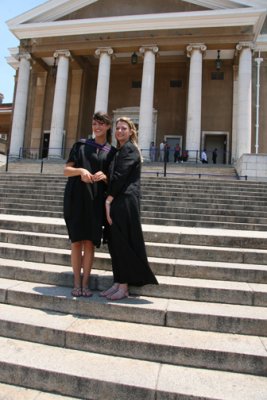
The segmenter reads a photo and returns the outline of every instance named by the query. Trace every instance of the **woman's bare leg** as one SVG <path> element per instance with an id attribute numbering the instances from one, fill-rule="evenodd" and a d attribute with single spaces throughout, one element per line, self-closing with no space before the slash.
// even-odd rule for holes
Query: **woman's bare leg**
<path id="1" fill-rule="evenodd" d="M 71 263 L 73 271 L 74 277 L 74 289 L 77 289 L 81 287 L 81 267 L 82 247 L 82 242 L 75 242 L 71 244 Z"/>
<path id="2" fill-rule="evenodd" d="M 83 269 L 82 288 L 84 289 L 88 289 L 89 285 L 90 274 L 91 272 L 94 256 L 94 245 L 92 241 L 86 240 L 87 241 L 83 241 L 83 258 L 82 256 L 83 262 Z"/>

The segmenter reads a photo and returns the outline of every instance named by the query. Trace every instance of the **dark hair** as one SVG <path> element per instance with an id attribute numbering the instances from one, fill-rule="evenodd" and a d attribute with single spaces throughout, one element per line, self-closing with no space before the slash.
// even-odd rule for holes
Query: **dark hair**
<path id="1" fill-rule="evenodd" d="M 111 129 L 112 123 L 112 119 L 108 114 L 104 112 L 98 111 L 93 114 L 93 118 L 92 119 L 103 123 L 110 126 L 110 127 L 107 131 L 107 142 L 110 143 L 111 143 L 112 136 L 111 138 L 112 131 Z"/>

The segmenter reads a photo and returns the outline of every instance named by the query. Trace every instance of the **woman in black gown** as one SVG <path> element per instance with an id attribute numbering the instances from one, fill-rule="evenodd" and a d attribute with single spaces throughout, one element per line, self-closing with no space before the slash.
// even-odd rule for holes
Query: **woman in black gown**
<path id="1" fill-rule="evenodd" d="M 111 165 L 108 189 L 108 195 L 105 203 L 107 220 L 110 225 L 109 249 L 112 261 L 112 266 L 114 278 L 114 283 L 111 288 L 100 294 L 111 300 L 118 300 L 128 296 L 128 285 L 141 286 L 148 284 L 156 284 L 158 283 L 148 264 L 140 218 L 140 189 L 141 157 L 140 152 L 137 146 L 137 134 L 135 126 L 131 120 L 125 116 L 116 121 L 116 135 L 118 151 Z"/>
<path id="2" fill-rule="evenodd" d="M 106 114 L 98 112 L 93 115 L 92 127 L 95 139 L 83 139 L 74 144 L 64 169 L 64 175 L 68 177 L 64 197 L 64 217 L 71 242 L 71 260 L 74 276 L 74 288 L 71 294 L 76 297 L 83 296 L 89 298 L 92 294 L 88 287 L 90 275 L 94 254 L 94 246 L 99 247 L 101 243 L 103 228 L 105 221 L 105 208 L 104 204 L 107 181 L 107 174 L 110 163 L 117 150 L 109 144 L 111 137 L 111 118 Z M 83 276 L 80 275 L 83 268 Z"/>

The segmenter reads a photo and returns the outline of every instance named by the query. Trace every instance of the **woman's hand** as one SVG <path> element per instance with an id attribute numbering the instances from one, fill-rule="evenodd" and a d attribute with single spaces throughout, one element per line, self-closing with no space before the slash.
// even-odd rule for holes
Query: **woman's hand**
<path id="1" fill-rule="evenodd" d="M 80 172 L 81 180 L 86 183 L 93 183 L 93 176 L 88 170 L 81 168 Z"/>
<path id="2" fill-rule="evenodd" d="M 100 181 L 102 180 L 106 182 L 107 180 L 107 176 L 101 171 L 96 172 L 93 176 L 93 181 L 96 182 Z"/>

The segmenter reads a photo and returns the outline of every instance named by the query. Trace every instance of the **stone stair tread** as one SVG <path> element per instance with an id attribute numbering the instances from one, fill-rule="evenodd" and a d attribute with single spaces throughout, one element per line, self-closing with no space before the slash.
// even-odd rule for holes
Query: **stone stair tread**
<path id="1" fill-rule="evenodd" d="M 77 314 L 98 318 L 102 318 L 141 323 L 173 327 L 179 327 L 179 318 L 182 314 L 187 315 L 187 323 L 192 327 L 194 322 L 189 320 L 194 316 L 201 316 L 201 322 L 206 317 L 224 318 L 236 321 L 241 321 L 260 322 L 266 325 L 266 330 L 260 333 L 261 336 L 267 336 L 267 307 L 262 307 L 247 305 L 242 305 L 183 300 L 167 299 L 145 296 L 130 296 L 129 298 L 114 302 L 98 296 L 98 292 L 93 297 L 88 299 L 80 298 L 72 299 L 69 287 L 60 286 L 0 278 L 0 293 L 2 301 L 11 304 L 64 312 L 73 312 Z M 242 333 L 242 331 L 238 331 L 235 333 Z"/>
<path id="2" fill-rule="evenodd" d="M 158 363 L 104 355 L 28 342 L 6 338 L 0 338 L 0 366 L 5 365 L 5 369 L 1 368 L 0 377 L 2 382 L 20 384 L 24 380 L 24 386 L 32 385 L 36 389 L 44 390 L 47 386 L 47 380 L 51 391 L 56 390 L 65 395 L 77 395 L 81 398 L 90 399 L 90 393 L 93 398 L 129 400 L 135 400 L 139 398 L 154 399 L 157 391 L 157 397 L 163 396 L 174 399 L 183 396 L 224 400 L 232 398 L 236 400 L 266 399 L 267 393 L 267 378 L 245 374 L 208 370 L 203 370 Z M 12 367 L 13 374 L 9 374 Z M 42 379 L 44 375 L 47 379 Z"/>
<path id="3" fill-rule="evenodd" d="M 151 248 L 151 252 L 153 248 L 157 249 L 162 248 L 167 248 L 171 252 L 172 249 L 191 249 L 211 251 L 225 252 L 248 253 L 253 253 L 267 255 L 267 250 L 261 248 L 257 249 L 251 248 L 235 248 L 223 246 L 210 246 L 202 244 L 201 245 L 186 243 L 162 243 L 150 241 L 146 242 L 146 246 Z M 67 235 L 59 234 L 33 232 L 6 230 L 8 229 L 0 229 L 0 233 L 4 233 L 8 235 L 17 235 L 22 237 L 49 238 L 69 239 Z M 26 244 L 15 244 L 14 242 L 14 246 L 19 245 L 28 248 L 28 247 L 40 250 L 40 246 L 33 246 Z M 55 251 L 45 245 L 41 247 L 42 249 Z M 0 244 L 8 244 L 10 243 L 1 242 Z"/>
<path id="4" fill-rule="evenodd" d="M 7 384 L 0 383 L 0 399 L 3 400 L 74 400 L 78 398 L 76 397 L 62 396 L 62 395 L 50 393 L 23 387 Z"/>
<path id="5" fill-rule="evenodd" d="M 178 299 L 197 300 L 216 302 L 224 301 L 227 303 L 248 305 L 267 306 L 267 284 L 217 280 L 213 280 L 185 277 L 161 276 L 157 275 L 160 286 L 149 285 L 142 288 L 131 287 L 129 292 L 133 295 L 143 295 L 157 297 Z M 31 282 L 39 281 L 48 284 L 54 285 L 72 286 L 72 272 L 70 267 L 66 266 L 31 262 L 7 260 L 0 258 L 0 265 L 2 269 L 1 277 L 7 279 L 11 278 Z M 98 269 L 92 269 L 90 289 L 97 289 L 102 290 L 112 283 L 112 275 L 110 271 L 105 271 Z"/>
<path id="6" fill-rule="evenodd" d="M 267 369 L 267 338 L 262 337 L 200 331 L 187 329 L 172 328 L 92 318 L 87 319 L 68 314 L 56 313 L 4 304 L 0 304 L 1 336 L 79 350 L 121 356 L 150 361 L 160 361 L 172 364 L 231 371 L 235 372 L 264 374 Z M 256 370 L 255 363 L 261 359 L 261 366 Z"/>

